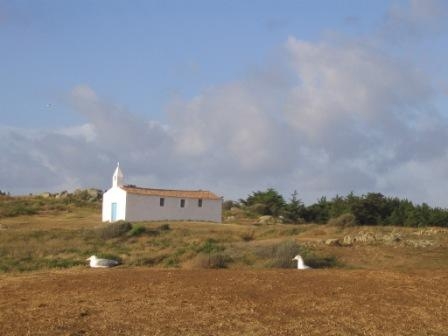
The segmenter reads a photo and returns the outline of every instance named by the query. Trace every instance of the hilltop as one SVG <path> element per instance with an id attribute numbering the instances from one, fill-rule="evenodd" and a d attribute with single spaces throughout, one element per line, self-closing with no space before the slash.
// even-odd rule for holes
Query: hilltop
<path id="1" fill-rule="evenodd" d="M 1 254 L 0 271 L 5 272 L 27 271 L 51 268 L 64 268 L 85 265 L 85 258 L 92 254 L 119 259 L 124 265 L 167 268 L 292 268 L 295 264 L 289 259 L 300 252 L 307 263 L 314 267 L 377 269 L 409 269 L 416 268 L 434 269 L 448 266 L 448 229 L 440 227 L 414 228 L 390 226 L 360 226 L 342 225 L 337 221 L 330 221 L 326 224 L 285 224 L 274 221 L 248 217 L 239 212 L 222 224 L 214 224 L 202 222 L 150 222 L 130 223 L 122 222 L 111 224 L 101 223 L 101 194 L 94 195 L 86 190 L 67 194 L 63 197 L 51 196 L 1 197 L 0 208 L 0 250 Z"/>
<path id="2" fill-rule="evenodd" d="M 225 335 L 338 335 L 345 334 L 444 335 L 446 327 L 444 312 L 448 310 L 446 295 L 448 288 L 448 230 L 442 227 L 352 226 L 337 221 L 326 224 L 284 224 L 270 218 L 251 218 L 234 209 L 234 217 L 221 224 L 198 222 L 181 222 L 101 223 L 100 198 L 91 199 L 83 192 L 66 197 L 46 196 L 2 197 L 0 205 L 0 328 L 4 335 L 42 335 L 53 334 L 76 335 L 195 335 L 202 334 Z M 124 264 L 112 269 L 100 270 L 87 268 L 85 259 L 92 254 L 119 259 Z M 317 269 L 299 272 L 290 258 L 297 253 L 303 255 L 306 262 Z"/>

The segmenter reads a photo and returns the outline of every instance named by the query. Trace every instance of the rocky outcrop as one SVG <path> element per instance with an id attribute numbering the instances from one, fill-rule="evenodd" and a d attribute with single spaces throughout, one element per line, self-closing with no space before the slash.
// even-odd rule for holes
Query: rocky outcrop
<path id="1" fill-rule="evenodd" d="M 102 191 L 98 189 L 90 188 L 88 189 L 86 189 L 86 191 L 90 199 L 98 200 L 102 195 Z"/>
<path id="2" fill-rule="evenodd" d="M 444 228 L 437 228 L 431 227 L 433 228 L 428 228 L 422 229 L 414 233 L 415 235 L 422 236 L 428 236 L 440 234 L 448 234 L 448 229 Z"/>
<path id="3" fill-rule="evenodd" d="M 328 245 L 334 245 L 349 246 L 353 245 L 357 243 L 366 244 L 382 243 L 387 244 L 393 244 L 402 241 L 401 234 L 397 233 L 391 233 L 387 234 L 375 233 L 368 231 L 362 231 L 351 235 L 347 235 L 337 241 L 337 244 L 333 242 L 324 242 Z"/>
<path id="4" fill-rule="evenodd" d="M 336 246 L 340 245 L 339 239 L 332 238 L 334 239 L 327 239 L 323 242 L 327 245 L 332 246 Z"/>
<path id="5" fill-rule="evenodd" d="M 424 248 L 433 246 L 435 243 L 429 240 L 418 240 L 410 239 L 404 241 L 404 245 L 417 248 Z"/>
<path id="6" fill-rule="evenodd" d="M 71 198 L 80 199 L 85 201 L 94 202 L 102 199 L 102 194 L 103 194 L 102 190 L 93 188 L 89 188 L 87 189 L 76 189 L 73 193 L 69 193 L 69 192 L 65 190 L 57 193 L 44 192 L 38 195 L 43 198 L 53 198 L 58 199 Z"/>
<path id="7" fill-rule="evenodd" d="M 260 216 L 257 221 L 257 223 L 263 225 L 276 224 L 277 222 L 277 221 L 274 217 L 269 215 L 264 215 L 266 216 Z"/>
<path id="8" fill-rule="evenodd" d="M 61 192 L 56 194 L 55 197 L 57 199 L 61 199 L 66 198 L 69 194 L 68 192 L 64 190 L 64 191 Z"/>
<path id="9" fill-rule="evenodd" d="M 410 239 L 403 237 L 401 233 L 397 232 L 393 232 L 384 234 L 380 233 L 374 233 L 370 231 L 360 231 L 360 232 L 347 235 L 340 239 L 334 238 L 323 240 L 322 243 L 329 246 L 340 246 L 345 247 L 352 246 L 360 244 L 377 244 L 392 245 L 405 246 L 417 248 L 424 248 L 433 246 L 436 244 L 434 241 L 427 239 Z"/>
<path id="10" fill-rule="evenodd" d="M 225 217 L 224 221 L 227 222 L 234 222 L 236 219 L 236 217 L 232 215 L 233 216 L 229 216 Z"/>

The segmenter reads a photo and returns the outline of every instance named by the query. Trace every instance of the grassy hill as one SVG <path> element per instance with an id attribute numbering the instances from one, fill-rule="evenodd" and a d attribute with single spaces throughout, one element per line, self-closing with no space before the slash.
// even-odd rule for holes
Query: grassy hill
<path id="1" fill-rule="evenodd" d="M 0 202 L 0 329 L 3 335 L 144 335 L 423 335 L 446 335 L 448 260 L 448 229 L 439 227 L 411 228 L 387 226 L 346 226 L 336 222 L 328 224 L 260 224 L 256 218 L 237 216 L 222 224 L 198 222 L 156 222 L 103 224 L 100 219 L 100 200 L 85 196 L 3 198 Z M 124 265 L 111 269 L 88 269 L 85 259 L 92 254 L 120 259 Z M 294 271 L 291 257 L 298 253 L 303 254 L 307 263 L 318 269 L 307 271 Z"/>
<path id="2" fill-rule="evenodd" d="M 240 218 L 221 224 L 198 222 L 154 222 L 101 224 L 100 197 L 92 198 L 86 191 L 80 191 L 75 194 L 69 194 L 62 198 L 34 196 L 22 197 L 2 196 L 0 200 L 0 272 L 17 272 L 56 268 L 66 268 L 86 265 L 85 259 L 92 254 L 119 259 L 124 263 L 122 267 L 135 266 L 166 268 L 291 268 L 295 266 L 290 257 L 300 253 L 308 264 L 316 268 L 328 267 L 366 269 L 400 269 L 404 270 L 417 268 L 432 269 L 448 267 L 448 230 L 444 228 L 412 228 L 381 226 L 340 227 L 331 225 L 305 224 L 258 224 L 256 219 Z"/>

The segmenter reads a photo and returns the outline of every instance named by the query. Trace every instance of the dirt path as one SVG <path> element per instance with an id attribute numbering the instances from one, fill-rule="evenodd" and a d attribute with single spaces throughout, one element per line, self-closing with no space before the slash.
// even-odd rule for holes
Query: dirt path
<path id="1" fill-rule="evenodd" d="M 448 289 L 448 271 L 402 273 L 381 271 L 315 270 L 302 272 L 295 270 L 161 270 L 137 268 L 119 268 L 107 270 L 79 269 L 0 277 L 0 335 L 7 335 L 365 335 L 447 335 Z"/>

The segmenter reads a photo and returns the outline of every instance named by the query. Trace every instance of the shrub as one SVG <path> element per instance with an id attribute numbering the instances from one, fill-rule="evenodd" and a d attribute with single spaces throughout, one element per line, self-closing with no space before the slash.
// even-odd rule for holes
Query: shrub
<path id="1" fill-rule="evenodd" d="M 293 236 L 299 234 L 301 231 L 302 230 L 296 227 L 294 228 L 292 228 L 284 230 L 279 232 L 279 235 L 286 236 Z"/>
<path id="2" fill-rule="evenodd" d="M 271 262 L 271 266 L 273 267 L 286 268 L 290 268 L 294 267 L 294 263 L 292 258 L 300 252 L 300 247 L 295 241 L 289 240 L 281 243 L 275 248 L 274 253 L 274 257 Z"/>
<path id="3" fill-rule="evenodd" d="M 339 264 L 336 258 L 332 256 L 328 257 L 307 256 L 305 260 L 305 263 L 309 266 L 313 268 L 329 268 L 337 266 Z"/>
<path id="4" fill-rule="evenodd" d="M 247 242 L 248 241 L 252 241 L 254 238 L 255 233 L 252 229 L 251 231 L 246 232 L 242 234 L 241 235 L 242 240 Z"/>
<path id="5" fill-rule="evenodd" d="M 0 203 L 0 217 L 14 217 L 24 215 L 35 215 L 38 211 L 38 204 L 20 199 L 7 198 Z"/>
<path id="6" fill-rule="evenodd" d="M 147 228 L 145 230 L 145 234 L 149 236 L 158 236 L 160 233 L 159 229 L 155 229 Z"/>
<path id="7" fill-rule="evenodd" d="M 214 253 L 207 255 L 203 254 L 198 256 L 198 265 L 202 268 L 214 268 L 212 269 L 226 268 L 228 264 L 228 263 L 232 261 L 232 258 L 226 254 L 220 253 Z"/>
<path id="8" fill-rule="evenodd" d="M 170 225 L 168 224 L 163 224 L 159 226 L 159 230 L 162 231 L 167 231 L 171 230 Z"/>
<path id="9" fill-rule="evenodd" d="M 141 256 L 137 258 L 132 261 L 132 265 L 141 266 L 154 266 L 159 264 L 168 257 L 165 255 L 154 255 L 156 256 L 151 256 L 149 257 L 145 256 Z"/>
<path id="10" fill-rule="evenodd" d="M 128 235 L 133 237 L 138 236 L 146 232 L 146 228 L 144 226 L 138 225 L 132 225 L 132 226 L 131 230 L 128 231 Z"/>
<path id="11" fill-rule="evenodd" d="M 285 205 L 285 202 L 281 194 L 279 194 L 274 188 L 270 188 L 265 191 L 260 191 L 254 192 L 245 200 L 241 200 L 241 203 L 247 207 L 250 211 L 255 213 L 258 215 L 265 215 L 278 216 L 281 212 Z"/>
<path id="12" fill-rule="evenodd" d="M 223 202 L 222 207 L 223 211 L 230 211 L 232 207 L 233 207 L 237 204 L 233 201 L 231 200 L 227 200 Z"/>
<path id="13" fill-rule="evenodd" d="M 214 239 L 208 239 L 200 245 L 193 249 L 199 254 L 196 259 L 198 265 L 196 266 L 203 268 L 223 268 L 227 267 L 227 263 L 231 260 L 230 256 L 222 253 L 225 248 L 217 243 Z"/>
<path id="14" fill-rule="evenodd" d="M 167 267 L 179 267 L 179 259 L 177 255 L 172 255 L 164 259 L 164 266 Z"/>
<path id="15" fill-rule="evenodd" d="M 275 268 L 292 268 L 296 266 L 292 258 L 303 250 L 301 246 L 292 240 L 286 240 L 276 245 L 265 247 L 259 248 L 256 252 L 257 256 L 263 258 L 268 259 L 267 266 Z"/>
<path id="16" fill-rule="evenodd" d="M 63 259 L 50 259 L 45 261 L 47 267 L 50 268 L 68 268 L 79 265 L 81 265 L 84 263 L 77 260 Z"/>
<path id="17" fill-rule="evenodd" d="M 37 209 L 36 209 L 33 207 L 20 204 L 15 206 L 8 210 L 10 211 L 5 215 L 8 217 L 13 217 L 23 215 L 33 215 L 37 213 Z"/>
<path id="18" fill-rule="evenodd" d="M 332 218 L 326 223 L 331 226 L 342 227 L 340 228 L 355 226 L 356 224 L 356 219 L 354 215 L 350 213 L 346 213 L 341 215 L 336 218 Z"/>
<path id="19" fill-rule="evenodd" d="M 202 252 L 210 254 L 213 252 L 218 252 L 223 250 L 224 248 L 221 246 L 217 244 L 216 240 L 212 239 L 208 239 L 200 245 L 196 250 L 196 252 Z"/>
<path id="20" fill-rule="evenodd" d="M 119 221 L 114 223 L 108 224 L 103 228 L 99 230 L 99 236 L 103 239 L 107 239 L 116 238 L 122 236 L 128 232 L 132 229 L 132 224 L 128 222 L 123 221 Z"/>

